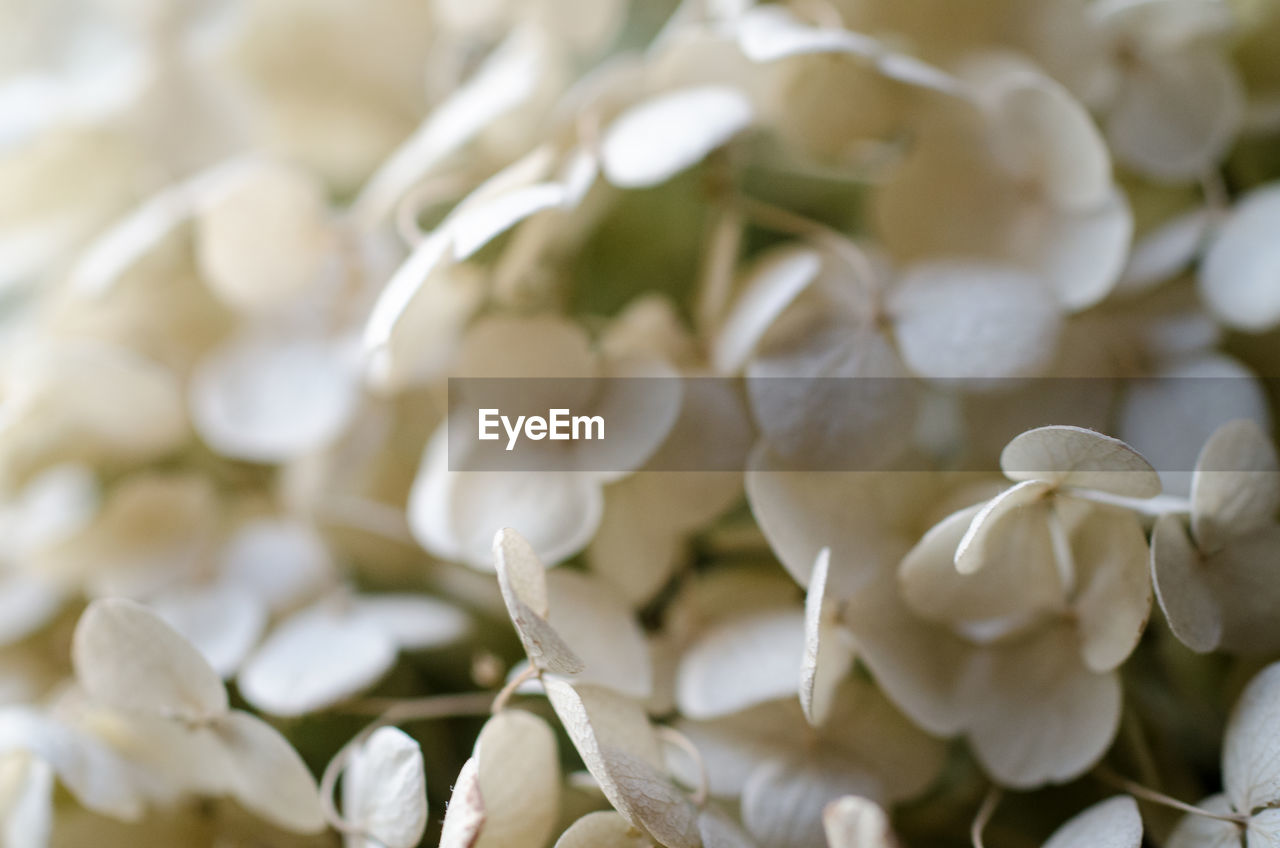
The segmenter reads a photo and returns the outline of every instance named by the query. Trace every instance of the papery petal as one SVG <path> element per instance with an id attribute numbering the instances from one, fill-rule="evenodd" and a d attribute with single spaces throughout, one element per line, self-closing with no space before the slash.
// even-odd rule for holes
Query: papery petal
<path id="1" fill-rule="evenodd" d="M 1065 426 L 1049 426 L 1028 431 L 1014 438 L 1001 453 L 1001 468 L 1011 480 L 1043 480 L 1062 486 L 1097 489 L 1131 497 L 1152 497 L 1160 493 L 1161 485 L 1158 477 L 1147 461 L 1135 450 L 1119 440 L 1084 428 Z"/>
<path id="2" fill-rule="evenodd" d="M 25 752 L 48 764 L 78 801 L 88 808 L 105 815 L 127 820 L 137 819 L 143 814 L 144 797 L 127 762 L 95 738 L 56 721 L 28 707 L 15 705 L 0 708 L 0 756 L 18 752 Z"/>
<path id="3" fill-rule="evenodd" d="M 823 822 L 828 848 L 895 848 L 895 841 L 888 817 L 883 808 L 873 801 L 863 797 L 852 795 L 840 798 L 828 804 L 823 813 Z"/>
<path id="4" fill-rule="evenodd" d="M 1158 517 L 1152 533 L 1151 556 L 1154 588 L 1171 630 L 1177 638 L 1194 651 L 1204 653 L 1214 650 L 1221 643 L 1224 625 L 1223 616 L 1206 572 L 1206 565 L 1190 539 L 1180 519 L 1172 514 Z"/>
<path id="5" fill-rule="evenodd" d="M 1091 508 L 1088 517 L 1079 524 L 1071 540 L 1074 561 L 1078 570 L 1078 584 L 1073 604 L 1080 633 L 1084 661 L 1090 670 L 1101 673 L 1115 669 L 1130 655 L 1140 639 L 1150 614 L 1153 595 L 1148 549 L 1143 528 L 1135 516 L 1118 508 L 1097 506 Z"/>
<path id="6" fill-rule="evenodd" d="M 251 593 L 266 603 L 274 613 L 287 609 L 322 587 L 334 577 L 334 566 L 327 546 L 315 529 L 308 524 L 288 519 L 258 519 L 239 526 L 222 551 L 220 570 L 224 580 Z"/>
<path id="7" fill-rule="evenodd" d="M 478 840 L 486 819 L 484 801 L 479 785 L 479 763 L 474 756 L 465 761 L 455 781 L 442 825 L 440 848 L 473 848 Z"/>
<path id="8" fill-rule="evenodd" d="M 421 841 L 427 822 L 427 805 L 422 751 L 418 743 L 406 734 L 392 726 L 377 729 L 353 754 L 343 775 L 342 796 L 343 817 L 375 841 L 348 835 L 347 848 L 371 848 L 378 844 L 390 848 L 414 848 Z"/>
<path id="9" fill-rule="evenodd" d="M 301 611 L 278 625 L 239 671 L 238 684 L 245 699 L 261 710 L 277 716 L 298 716 L 328 707 L 373 685 L 390 669 L 396 660 L 397 646 L 390 633 L 365 618 L 350 615 L 322 605 Z"/>
<path id="10" fill-rule="evenodd" d="M 468 632 L 471 623 L 469 617 L 454 605 L 439 599 L 421 595 L 403 594 L 359 595 L 350 601 L 353 616 L 365 619 L 390 634 L 401 650 L 416 651 L 442 647 L 458 641 Z"/>
<path id="11" fill-rule="evenodd" d="M 628 821 L 614 811 L 601 811 L 588 814 L 579 819 L 564 832 L 556 842 L 554 848 L 652 848 L 652 843 L 640 833 L 634 829 Z"/>
<path id="12" fill-rule="evenodd" d="M 711 360 L 717 374 L 734 374 L 741 370 L 766 331 L 781 314 L 817 276 L 822 266 L 822 256 L 814 250 L 802 247 L 784 247 L 770 252 L 754 262 L 741 285 L 741 291 L 717 331 L 712 345 Z"/>
<path id="13" fill-rule="evenodd" d="M 941 380 L 1003 379 L 1041 373 L 1054 355 L 1061 319 L 1057 303 L 1034 276 L 1011 268 L 979 263 L 935 262 L 909 267 L 889 295 L 887 307 L 894 323 L 895 335 L 907 366 L 923 377 Z"/>
<path id="14" fill-rule="evenodd" d="M 243 169 L 234 181 L 204 203 L 196 219 L 195 241 L 199 265 L 214 293 L 231 306 L 249 310 L 262 310 L 281 303 L 314 282 L 330 259 L 333 242 L 323 184 L 308 171 L 281 163 L 259 162 Z"/>
<path id="15" fill-rule="evenodd" d="M 1117 101 L 1111 107 L 1106 120 L 1106 134 L 1117 159 L 1142 174 L 1163 181 L 1191 181 L 1218 163 L 1226 155 L 1244 119 L 1244 92 L 1234 67 L 1212 47 L 1183 49 L 1170 56 L 1146 57 L 1126 76 Z"/>
<path id="16" fill-rule="evenodd" d="M 967 682 L 971 716 L 967 733 L 978 759 L 994 779 L 1006 786 L 1022 788 L 1069 781 L 1083 773 L 1100 759 L 1110 745 L 1120 724 L 1121 688 L 1116 673 L 1096 674 L 1083 665 L 1073 631 L 1061 626 L 1050 626 L 1039 634 L 1015 644 L 991 647 L 979 652 Z"/>
<path id="17" fill-rule="evenodd" d="M 1074 817 L 1054 832 L 1043 848 L 1140 848 L 1143 836 L 1143 824 L 1136 802 L 1130 796 L 1117 796 L 1093 806 Z"/>
<path id="18" fill-rule="evenodd" d="M 260 600 L 245 590 L 225 585 L 185 587 L 173 590 L 151 600 L 150 605 L 153 611 L 200 652 L 211 667 L 223 678 L 231 677 L 264 632 L 269 612 Z"/>
<path id="19" fill-rule="evenodd" d="M 509 848 L 543 846 L 558 819 L 560 804 L 560 775 L 556 737 L 545 721 L 525 711 L 512 709 L 500 712 L 488 721 L 476 741 L 474 756 L 477 763 L 478 786 L 486 818 L 474 844 L 478 848 Z"/>
<path id="20" fill-rule="evenodd" d="M 831 710 L 839 683 L 851 669 L 855 653 L 852 644 L 836 619 L 837 612 L 826 600 L 826 586 L 831 550 L 824 548 L 815 562 L 806 597 L 804 623 L 804 649 L 801 667 L 799 694 L 801 706 L 808 721 L 815 726 L 822 724 Z"/>
<path id="21" fill-rule="evenodd" d="M 1275 730 L 1280 724 L 1280 664 L 1271 664 L 1254 676 L 1240 696 L 1233 709 L 1224 734 L 1222 761 L 1224 790 L 1234 810 L 1247 814 L 1261 806 L 1272 804 L 1280 797 L 1280 737 Z"/>
<path id="22" fill-rule="evenodd" d="M 1280 185 L 1268 184 L 1247 194 L 1239 201 L 1211 239 L 1200 268 L 1199 290 L 1209 309 L 1222 321 L 1232 327 L 1255 332 L 1267 329 L 1280 321 L 1280 289 L 1274 282 L 1280 274 L 1280 246 L 1274 237 L 1280 218 Z"/>
<path id="23" fill-rule="evenodd" d="M 301 833 L 318 833 L 326 827 L 315 780 L 298 753 L 277 730 L 252 714 L 236 710 L 215 721 L 213 728 L 228 750 L 232 772 L 230 792 L 240 803 L 258 815 L 286 829 Z"/>
<path id="24" fill-rule="evenodd" d="M 106 705 L 122 710 L 173 716 L 198 721 L 221 715 L 228 709 L 227 693 L 220 677 L 196 649 L 153 612 L 134 602 L 124 599 L 105 599 L 92 602 L 78 621 L 73 640 L 72 657 L 77 679 L 90 696 Z"/>
<path id="25" fill-rule="evenodd" d="M 689 718 L 700 719 L 724 715 L 770 700 L 789 696 L 796 691 L 805 647 L 804 615 L 799 609 L 780 609 L 732 618 L 706 631 L 681 659 L 678 671 L 676 697 L 681 713 Z"/>
<path id="26" fill-rule="evenodd" d="M 358 396 L 353 370 L 339 347 L 322 340 L 273 340 L 246 338 L 234 340 L 207 355 L 193 373 L 189 394 L 193 422 L 201 437 L 215 450 L 231 458 L 260 462 L 281 462 L 325 447 L 343 431 L 355 410 Z"/>
<path id="27" fill-rule="evenodd" d="M 823 843 L 825 834 L 823 813 L 827 805 L 845 795 L 877 796 L 880 790 L 874 777 L 839 763 L 833 758 L 818 753 L 808 756 L 794 755 L 765 763 L 750 774 L 744 787 L 742 801 L 744 823 L 756 839 L 772 848 L 809 848 Z"/>
<path id="28" fill-rule="evenodd" d="M 750 124 L 754 117 L 754 110 L 749 99 L 736 89 L 723 86 L 704 86 L 667 92 L 637 105 L 622 114 L 606 129 L 601 144 L 601 163 L 604 174 L 611 183 L 622 188 L 640 188 L 659 184 L 695 164 Z"/>
<path id="29" fill-rule="evenodd" d="M 590 575 L 562 569 L 547 574 L 547 588 L 550 606 L 547 622 L 582 664 L 581 670 L 575 673 L 575 682 L 596 684 L 635 698 L 646 698 L 652 693 L 652 673 L 647 641 L 630 608 L 608 584 Z"/>
<path id="30" fill-rule="evenodd" d="M 1231 822 L 1189 813 L 1181 820 L 1165 842 L 1166 848 L 1240 848 L 1242 836 L 1240 827 Z M 1228 815 L 1233 813 L 1230 803 L 1225 795 L 1215 795 L 1201 801 L 1196 806 L 1218 815 Z"/>
<path id="31" fill-rule="evenodd" d="M 1212 552 L 1227 544 L 1230 537 L 1246 535 L 1273 522 L 1280 507 L 1280 463 L 1274 446 L 1255 421 L 1244 419 L 1225 424 L 1214 432 L 1200 453 L 1192 483 L 1191 529 L 1201 551 Z"/>
<path id="32" fill-rule="evenodd" d="M 1044 564 L 1053 564 L 1055 552 L 1048 524 L 1053 518 L 1052 484 L 1036 479 L 1030 479 L 1014 485 L 990 500 L 978 510 L 954 550 L 954 564 L 959 574 L 973 574 L 997 560 L 1006 560 L 1008 566 L 1035 569 L 1042 574 Z M 950 539 L 940 532 L 931 546 Z"/>

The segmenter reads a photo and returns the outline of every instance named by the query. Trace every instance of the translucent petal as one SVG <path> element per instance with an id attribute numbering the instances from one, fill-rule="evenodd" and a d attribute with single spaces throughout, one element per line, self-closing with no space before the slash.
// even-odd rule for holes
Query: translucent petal
<path id="1" fill-rule="evenodd" d="M 517 29 L 489 55 L 473 75 L 441 102 L 417 129 L 379 168 L 362 189 L 354 204 L 353 215 L 367 227 L 374 227 L 393 209 L 395 204 L 408 189 L 496 120 L 514 110 L 533 95 L 547 63 L 544 43 L 529 30 Z"/>
<path id="2" fill-rule="evenodd" d="M 0 756 L 6 756 L 14 752 L 26 752 L 51 766 L 59 779 L 82 805 L 96 812 L 122 819 L 131 820 L 141 816 L 144 808 L 144 799 L 127 762 L 95 738 L 60 723 L 26 706 L 11 705 L 0 708 Z"/>
<path id="3" fill-rule="evenodd" d="M 714 806 L 706 806 L 698 816 L 699 832 L 703 848 L 756 848 L 756 844 L 731 817 Z"/>
<path id="4" fill-rule="evenodd" d="M 1014 485 L 990 500 L 977 511 L 954 550 L 954 564 L 960 574 L 974 574 L 1000 557 L 1013 559 L 1041 574 L 1044 564 L 1053 562 L 1054 552 L 1049 530 L 1053 510 L 1052 485 L 1033 478 Z M 940 532 L 933 545 L 949 540 L 949 535 Z"/>
<path id="5" fill-rule="evenodd" d="M 326 828 L 315 780 L 300 756 L 279 732 L 256 716 L 236 710 L 218 719 L 212 727 L 222 741 L 229 755 L 232 772 L 231 795 L 252 812 L 286 829 L 302 833 L 318 833 Z"/>
<path id="6" fill-rule="evenodd" d="M 1192 483 L 1191 529 L 1201 551 L 1212 552 L 1224 546 L 1231 536 L 1241 536 L 1274 522 L 1280 507 L 1280 461 L 1269 438 L 1254 421 L 1245 419 L 1227 423 L 1214 432 L 1200 453 Z"/>
<path id="7" fill-rule="evenodd" d="M 861 34 L 837 28 L 819 28 L 806 25 L 785 8 L 773 6 L 760 6 L 748 10 L 735 22 L 738 42 L 744 54 L 753 62 L 770 62 L 791 57 L 815 53 L 844 53 L 874 59 L 884 50 L 876 40 Z"/>
<path id="8" fill-rule="evenodd" d="M 887 306 L 894 323 L 895 335 L 907 366 L 921 376 L 943 380 L 998 379 L 1038 374 L 1047 366 L 1054 353 L 1061 322 L 1058 305 L 1043 285 L 1033 276 L 1015 269 L 996 265 L 952 262 L 912 265 L 890 293 Z"/>
<path id="9" fill-rule="evenodd" d="M 1166 848 L 1241 848 L 1241 829 L 1233 823 L 1193 814 L 1185 815 L 1165 842 Z M 1225 795 L 1215 795 L 1201 801 L 1196 806 L 1220 815 L 1230 815 L 1233 811 Z"/>
<path id="10" fill-rule="evenodd" d="M 476 741 L 474 756 L 478 764 L 478 785 L 485 812 L 485 820 L 475 848 L 512 848 L 542 846 L 551 834 L 560 812 L 560 772 L 555 734 L 544 720 L 526 711 L 511 709 L 500 712 L 488 721 Z"/>
<path id="11" fill-rule="evenodd" d="M 478 777 L 479 765 L 477 759 L 473 757 L 465 761 L 454 783 L 453 792 L 446 809 L 441 831 L 440 848 L 474 848 L 484 826 L 486 813 Z"/>
<path id="12" fill-rule="evenodd" d="M 1200 268 L 1199 290 L 1206 304 L 1218 319 L 1230 326 L 1247 331 L 1262 331 L 1280 322 L 1280 292 L 1274 282 L 1280 274 L 1280 246 L 1273 237 L 1280 222 L 1280 185 L 1267 184 L 1246 194 L 1235 206 L 1211 239 Z"/>
<path id="13" fill-rule="evenodd" d="M 1280 797 L 1280 737 L 1275 730 L 1280 724 L 1280 664 L 1271 664 L 1255 675 L 1237 700 L 1227 724 L 1223 744 L 1222 761 L 1224 790 L 1235 810 L 1248 813 L 1259 807 L 1275 803 Z"/>
<path id="14" fill-rule="evenodd" d="M 1010 787 L 1023 788 L 1070 781 L 1095 765 L 1110 745 L 1120 724 L 1121 688 L 1116 673 L 1096 674 L 1083 665 L 1074 632 L 1067 628 L 1050 626 L 1036 636 L 1011 645 L 989 648 L 978 655 L 967 682 L 971 718 L 968 734 L 978 760 L 997 782 Z"/>
<path id="15" fill-rule="evenodd" d="M 635 698 L 647 698 L 652 692 L 652 670 L 647 641 L 631 609 L 607 583 L 590 575 L 567 570 L 554 570 L 546 576 L 551 609 L 546 621 L 583 665 L 576 675 L 576 682 L 597 684 Z"/>
<path id="16" fill-rule="evenodd" d="M 1208 579 L 1201 556 L 1192 543 L 1180 519 L 1173 515 L 1163 515 L 1157 520 L 1152 533 L 1151 552 L 1154 587 L 1165 616 L 1175 636 L 1192 650 L 1202 653 L 1214 650 L 1221 643 L 1223 631 L 1223 616 Z"/>
<path id="17" fill-rule="evenodd" d="M 1118 440 L 1084 428 L 1065 426 L 1049 426 L 1028 431 L 1014 438 L 1001 453 L 1001 467 L 1012 480 L 1043 480 L 1062 486 L 1097 489 L 1130 497 L 1153 497 L 1162 491 L 1159 478 L 1146 460 L 1132 448 Z"/>
<path id="18" fill-rule="evenodd" d="M 831 710 L 839 684 L 851 669 L 855 651 L 836 619 L 838 609 L 826 601 L 826 586 L 831 550 L 824 548 L 815 562 L 806 597 L 804 625 L 804 647 L 799 690 L 800 703 L 807 719 L 815 726 L 822 724 Z"/>
<path id="19" fill-rule="evenodd" d="M 1117 100 L 1111 106 L 1106 121 L 1106 134 L 1117 159 L 1145 176 L 1164 181 L 1190 181 L 1218 163 L 1227 153 L 1244 119 L 1244 91 L 1233 65 L 1212 46 L 1183 49 L 1169 56 L 1145 57 L 1126 75 Z"/>
<path id="20" fill-rule="evenodd" d="M 1246 828 L 1247 832 L 1247 844 L 1252 848 L 1280 848 L 1280 811 L 1273 809 L 1267 809 L 1259 812 L 1250 819 Z"/>
<path id="21" fill-rule="evenodd" d="M 888 817 L 883 808 L 872 800 L 854 795 L 849 795 L 828 803 L 823 813 L 823 822 L 828 848 L 894 848 L 895 841 Z"/>
<path id="22" fill-rule="evenodd" d="M 340 348 L 324 340 L 274 340 L 243 338 L 229 342 L 206 356 L 193 373 L 188 396 L 193 422 L 201 437 L 215 450 L 231 458 L 260 462 L 282 462 L 325 447 L 341 433 L 355 410 L 358 397 L 353 371 Z"/>
<path id="23" fill-rule="evenodd" d="M 198 721 L 221 715 L 228 709 L 227 694 L 222 681 L 197 650 L 153 612 L 135 602 L 124 599 L 105 599 L 92 602 L 79 619 L 73 639 L 72 657 L 77 679 L 91 697 L 108 706 L 127 711 L 167 715 Z"/>
<path id="24" fill-rule="evenodd" d="M 288 519 L 258 519 L 243 524 L 234 533 L 221 552 L 221 573 L 227 582 L 245 589 L 268 604 L 271 610 L 277 612 L 290 608 L 314 593 L 333 579 L 334 567 L 327 545 L 310 524 Z"/>
<path id="25" fill-rule="evenodd" d="M 415 848 L 423 838 L 428 816 L 422 751 L 418 743 L 406 734 L 392 726 L 377 729 L 352 755 L 343 776 L 342 805 L 343 817 L 377 842 L 372 843 L 360 838 L 348 838 L 348 848 L 371 848 L 375 843 L 390 848 Z"/>
<path id="26" fill-rule="evenodd" d="M 518 600 L 537 615 L 545 617 L 549 612 L 549 605 L 545 567 L 527 541 L 517 532 L 505 527 L 495 535 L 493 543 L 495 570 L 502 595 L 510 612 Z"/>
<path id="27" fill-rule="evenodd" d="M 1134 245 L 1118 287 L 1125 292 L 1145 291 L 1172 278 L 1187 269 L 1205 246 L 1209 232 L 1210 218 L 1208 211 L 1202 208 L 1196 208 L 1161 224 L 1143 235 Z"/>
<path id="28" fill-rule="evenodd" d="M 556 677 L 545 677 L 543 682 L 552 705 L 588 769 L 614 807 L 630 822 L 670 848 L 698 848 L 697 816 L 694 807 L 674 786 L 665 775 L 657 740 L 642 707 L 636 702 L 603 688 L 588 686 L 575 687 Z"/>
<path id="29" fill-rule="evenodd" d="M 1088 517 L 1080 523 L 1071 539 L 1074 561 L 1078 569 L 1078 586 L 1073 604 L 1080 633 L 1084 661 L 1090 670 L 1102 673 L 1117 668 L 1132 652 L 1141 637 L 1150 614 L 1153 594 L 1148 548 L 1142 526 L 1132 513 L 1116 508 L 1098 506 L 1091 508 Z"/>
<path id="30" fill-rule="evenodd" d="M 322 605 L 303 610 L 278 625 L 243 666 L 238 677 L 239 688 L 246 700 L 263 711 L 277 716 L 298 716 L 328 707 L 373 685 L 394 663 L 397 652 L 396 644 L 390 633 L 363 617 L 349 615 Z"/>
<path id="31" fill-rule="evenodd" d="M 771 761 L 755 769 L 747 779 L 742 798 L 743 819 L 750 833 L 760 842 L 773 848 L 811 848 L 824 842 L 824 808 L 844 795 L 876 796 L 879 791 L 875 779 L 852 768 L 839 766 L 835 761 L 818 755 L 808 757 L 794 756 Z"/>
<path id="32" fill-rule="evenodd" d="M 736 89 L 720 86 L 706 86 L 667 92 L 642 103 L 621 114 L 606 130 L 601 143 L 602 168 L 607 180 L 622 188 L 640 188 L 659 184 L 702 160 L 706 155 L 749 125 L 754 117 L 754 110 L 748 98 Z"/>
<path id="33" fill-rule="evenodd" d="M 330 258 L 334 238 L 329 225 L 325 186 L 310 172 L 281 163 L 261 162 L 244 169 L 233 184 L 227 186 L 204 204 L 196 220 L 195 241 L 198 261 L 207 283 L 226 304 L 249 310 L 261 310 L 282 303 L 315 281 Z"/>
<path id="34" fill-rule="evenodd" d="M 1118 284 L 1129 256 L 1134 224 L 1133 213 L 1126 197 L 1120 189 L 1114 187 L 1107 198 L 1097 206 L 1084 210 L 1053 210 L 1042 218 L 1042 231 L 1038 240 L 1015 253 L 1040 271 L 1064 307 L 1076 313 L 1102 301 Z"/>
<path id="35" fill-rule="evenodd" d="M 1136 803 L 1130 796 L 1117 796 L 1094 805 L 1071 819 L 1057 830 L 1045 844 L 1043 848 L 1140 848 L 1143 840 L 1143 822 Z"/>
<path id="36" fill-rule="evenodd" d="M 587 814 L 572 824 L 556 842 L 554 848 L 652 848 L 652 842 L 636 831 L 626 819 L 612 811 L 601 811 Z"/>
<path id="37" fill-rule="evenodd" d="M 981 540 L 982 552 L 980 569 L 964 572 L 956 568 L 956 549 L 983 507 L 975 506 L 952 514 L 929 530 L 903 560 L 899 572 L 904 601 L 917 613 L 934 621 L 954 625 L 1011 618 L 1022 620 L 1029 616 L 1061 608 L 1066 599 L 1063 583 L 1057 570 L 1047 529 L 1047 517 L 1042 511 L 1026 509 L 1001 514 Z"/>
<path id="38" fill-rule="evenodd" d="M 260 600 L 245 590 L 226 585 L 184 587 L 170 591 L 152 599 L 150 605 L 154 612 L 200 652 L 211 667 L 223 678 L 231 677 L 264 632 L 269 612 Z"/>
<path id="39" fill-rule="evenodd" d="M 357 596 L 350 601 L 352 615 L 365 619 L 390 634 L 401 650 L 414 651 L 442 647 L 458 641 L 468 632 L 471 623 L 469 617 L 454 605 L 440 599 L 414 594 L 377 594 Z"/>
<path id="40" fill-rule="evenodd" d="M 801 247 L 784 247 L 768 253 L 753 264 L 741 286 L 741 291 L 717 332 L 713 342 L 711 358 L 714 369 L 721 374 L 734 374 L 741 370 L 762 337 L 777 318 L 816 277 L 821 269 L 821 256 L 814 250 Z"/>
<path id="41" fill-rule="evenodd" d="M 683 654 L 678 671 L 676 697 L 681 713 L 689 718 L 700 719 L 729 714 L 765 701 L 790 696 L 796 691 L 805 647 L 804 615 L 799 609 L 780 609 L 735 617 L 709 629 Z"/>

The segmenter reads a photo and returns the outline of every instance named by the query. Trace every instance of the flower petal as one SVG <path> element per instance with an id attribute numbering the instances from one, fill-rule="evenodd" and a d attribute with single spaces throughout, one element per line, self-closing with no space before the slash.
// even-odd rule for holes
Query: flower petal
<path id="1" fill-rule="evenodd" d="M 1143 826 L 1137 803 L 1130 796 L 1117 796 L 1094 805 L 1071 819 L 1057 830 L 1045 844 L 1043 848 L 1140 848 L 1143 838 Z"/>
<path id="2" fill-rule="evenodd" d="M 1011 480 L 1042 480 L 1061 486 L 1096 489 L 1131 497 L 1153 497 L 1161 492 L 1160 479 L 1148 462 L 1136 451 L 1120 440 L 1083 428 L 1067 426 L 1047 426 L 1028 431 L 1014 438 L 1001 453 L 1001 468 Z"/>
<path id="3" fill-rule="evenodd" d="M 343 777 L 342 806 L 344 818 L 385 848 L 415 848 L 423 838 L 428 816 L 423 758 L 419 744 L 405 733 L 392 726 L 377 729 L 352 755 Z M 351 848 L 366 848 L 366 840 L 353 838 Z"/>
<path id="4" fill-rule="evenodd" d="M 722 86 L 704 86 L 668 92 L 636 105 L 617 118 L 605 132 L 601 145 L 602 168 L 607 179 L 620 188 L 641 188 L 659 184 L 695 164 L 750 124 L 754 116 L 754 109 L 746 96 L 735 89 Z"/>
<path id="5" fill-rule="evenodd" d="M 301 833 L 319 833 L 326 827 L 315 780 L 300 756 L 279 732 L 252 714 L 235 710 L 217 720 L 212 727 L 228 751 L 232 771 L 230 792 L 237 801 L 263 818 L 286 829 Z"/>
<path id="6" fill-rule="evenodd" d="M 90 696 L 107 706 L 127 711 L 166 715 L 198 721 L 222 715 L 228 708 L 228 699 L 222 680 L 196 649 L 152 611 L 132 601 L 124 599 L 105 599 L 92 602 L 78 621 L 73 640 L 72 658 L 77 678 Z"/>

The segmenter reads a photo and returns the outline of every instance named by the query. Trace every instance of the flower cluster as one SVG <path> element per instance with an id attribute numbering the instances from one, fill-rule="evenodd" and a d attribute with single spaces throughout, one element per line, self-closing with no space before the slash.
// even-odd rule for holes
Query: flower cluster
<path id="1" fill-rule="evenodd" d="M 1232 0 L 6 0 L 0 22 L 0 848 L 167 846 L 318 848 L 902 848 L 906 846 L 1256 848 L 1280 845 L 1280 487 L 1270 372 L 1280 367 L 1280 1 Z M 547 446 L 538 468 L 467 469 L 457 446 L 459 384 L 498 378 L 536 408 L 599 416 L 609 438 Z"/>

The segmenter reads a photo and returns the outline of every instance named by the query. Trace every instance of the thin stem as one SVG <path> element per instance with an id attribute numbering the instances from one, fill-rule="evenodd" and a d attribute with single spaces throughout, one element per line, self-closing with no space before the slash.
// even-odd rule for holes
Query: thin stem
<path id="1" fill-rule="evenodd" d="M 394 222 L 396 231 L 406 244 L 412 247 L 420 243 L 428 235 L 418 223 L 418 217 L 424 209 L 443 202 L 462 193 L 466 189 L 467 181 L 459 172 L 439 176 L 428 180 L 416 186 L 404 195 L 394 208 Z"/>
<path id="2" fill-rule="evenodd" d="M 1248 816 L 1241 814 L 1218 814 L 1176 799 L 1117 774 L 1106 766 L 1098 766 L 1093 773 L 1101 781 L 1141 799 L 1186 813 L 1243 826 L 1248 822 Z"/>
<path id="3" fill-rule="evenodd" d="M 778 206 L 737 193 L 733 199 L 734 204 L 749 218 L 764 227 L 800 237 L 838 256 L 847 263 L 854 272 L 855 280 L 862 286 L 864 294 L 873 299 L 878 296 L 878 284 L 876 270 L 866 253 L 848 237 L 826 225 Z"/>
<path id="4" fill-rule="evenodd" d="M 490 712 L 494 697 L 488 691 L 429 696 L 408 699 L 390 698 L 367 698 L 349 702 L 344 707 L 344 711 L 361 715 L 374 715 L 380 718 L 390 716 L 393 723 L 472 715 L 484 715 Z"/>
<path id="5" fill-rule="evenodd" d="M 733 288 L 733 275 L 740 250 L 743 228 L 741 211 L 732 207 L 721 208 L 716 217 L 703 260 L 696 312 L 697 323 L 704 334 L 710 334 L 721 323 Z"/>
<path id="6" fill-rule="evenodd" d="M 983 833 L 994 814 L 1003 796 L 1002 790 L 997 786 L 992 786 L 989 790 L 977 812 L 971 826 L 970 835 L 973 848 L 985 848 L 983 840 Z"/>
<path id="7" fill-rule="evenodd" d="M 539 670 L 530 664 L 508 682 L 493 699 L 490 713 L 497 714 L 502 710 L 515 692 L 522 684 L 534 678 L 539 674 Z"/>
<path id="8" fill-rule="evenodd" d="M 695 744 L 684 734 L 673 727 L 662 725 L 654 728 L 659 739 L 672 745 L 687 754 L 694 762 L 698 771 L 698 783 L 691 796 L 691 800 L 696 806 L 701 807 L 707 802 L 709 795 L 709 777 L 705 762 Z"/>
<path id="9" fill-rule="evenodd" d="M 1150 498 L 1139 498 L 1117 495 L 1099 490 L 1070 488 L 1069 492 L 1072 497 L 1127 509 L 1145 516 L 1156 517 L 1170 513 L 1188 514 L 1191 508 L 1189 499 L 1174 495 L 1160 495 Z"/>

